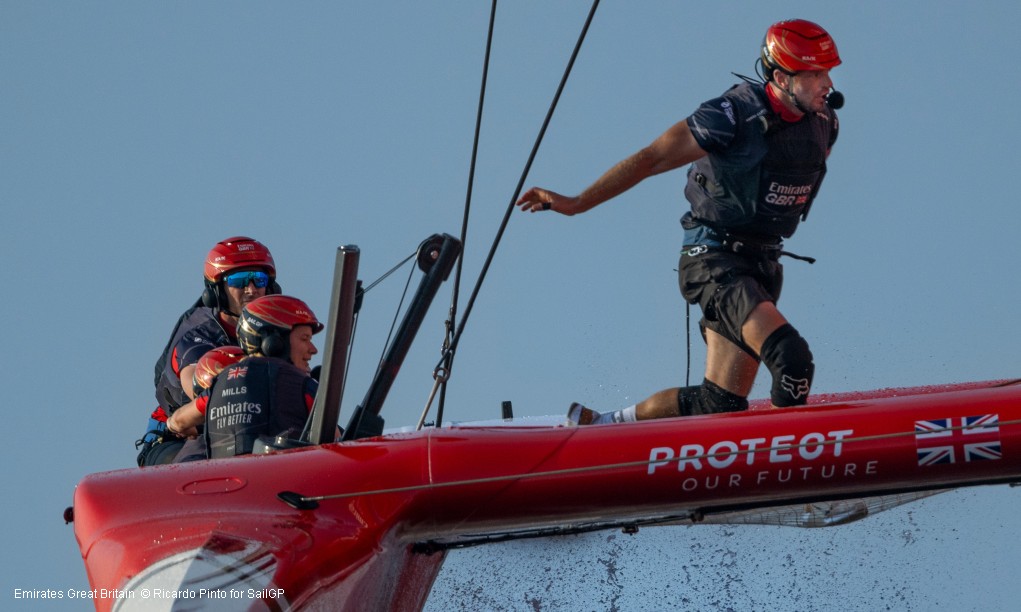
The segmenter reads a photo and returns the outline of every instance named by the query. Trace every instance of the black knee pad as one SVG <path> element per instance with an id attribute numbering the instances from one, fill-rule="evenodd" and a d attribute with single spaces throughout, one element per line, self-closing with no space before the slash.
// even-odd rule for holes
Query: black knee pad
<path id="1" fill-rule="evenodd" d="M 678 400 L 681 416 L 688 416 L 747 410 L 748 404 L 747 399 L 725 390 L 708 380 L 704 379 L 702 385 L 681 388 L 678 392 Z"/>
<path id="2" fill-rule="evenodd" d="M 771 399 L 774 406 L 785 407 L 802 405 L 806 403 L 810 390 L 814 373 L 813 357 L 808 345 L 793 326 L 785 324 L 773 332 L 763 343 L 760 358 L 769 370 L 773 379 L 771 391 Z"/>

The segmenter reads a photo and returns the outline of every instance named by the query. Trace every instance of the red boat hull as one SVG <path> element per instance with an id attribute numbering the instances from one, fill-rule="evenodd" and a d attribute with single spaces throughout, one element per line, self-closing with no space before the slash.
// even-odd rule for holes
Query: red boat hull
<path id="1" fill-rule="evenodd" d="M 74 503 L 75 530 L 99 609 L 109 609 L 118 601 L 128 609 L 148 589 L 149 597 L 192 599 L 215 606 L 221 598 L 250 609 L 323 608 L 335 610 L 420 609 L 443 562 L 443 544 L 552 529 L 693 518 L 729 510 L 918 490 L 1021 481 L 1021 385 L 999 382 L 818 397 L 812 407 L 659 420 L 632 424 L 582 427 L 461 427 L 434 429 L 265 455 L 90 475 L 78 485 Z M 300 510 L 277 497 L 280 492 L 295 491 L 318 507 Z"/>

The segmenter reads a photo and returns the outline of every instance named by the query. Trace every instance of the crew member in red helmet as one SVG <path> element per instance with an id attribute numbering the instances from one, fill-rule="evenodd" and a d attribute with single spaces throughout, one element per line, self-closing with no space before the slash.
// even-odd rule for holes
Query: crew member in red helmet
<path id="1" fill-rule="evenodd" d="M 155 367 L 156 398 L 159 405 L 150 417 L 147 435 L 135 444 L 142 449 L 137 459 L 140 466 L 170 462 L 177 453 L 168 447 L 160 448 L 161 444 L 171 442 L 173 446 L 180 446 L 179 442 L 163 435 L 164 422 L 177 408 L 194 398 L 192 383 L 196 364 L 203 355 L 216 347 L 237 345 L 236 329 L 239 315 L 243 307 L 257 298 L 269 294 L 279 294 L 274 260 L 268 248 L 257 240 L 242 235 L 219 241 L 207 254 L 204 267 L 204 292 L 198 301 L 181 316 Z"/>
<path id="2" fill-rule="evenodd" d="M 310 374 L 310 360 L 318 352 L 311 338 L 325 327 L 304 302 L 291 296 L 273 295 L 254 300 L 243 308 L 238 328 L 239 341 L 247 357 L 226 367 L 214 378 L 210 388 L 174 413 L 167 422 L 168 429 L 179 436 L 196 437 L 199 433 L 198 427 L 205 422 L 206 457 L 221 458 L 251 453 L 255 442 L 261 436 L 274 437 L 280 435 L 294 439 L 300 437 L 312 406 L 318 383 Z"/>
<path id="3" fill-rule="evenodd" d="M 242 360 L 246 356 L 240 346 L 232 345 L 216 347 L 203 355 L 195 365 L 192 384 L 193 396 L 197 398 L 211 388 L 216 378 L 225 368 Z M 176 463 L 207 459 L 204 440 L 197 436 L 186 440 L 172 459 Z M 176 433 L 171 435 L 177 440 L 183 437 Z M 188 404 L 177 409 L 174 414 L 182 411 Z"/>
<path id="4" fill-rule="evenodd" d="M 664 390 L 635 405 L 603 415 L 575 403 L 568 414 L 580 424 L 614 422 L 744 410 L 760 361 L 772 374 L 771 401 L 776 408 L 805 404 L 814 374 L 813 358 L 806 341 L 777 309 L 783 277 L 783 243 L 806 217 L 826 172 L 826 160 L 837 138 L 838 122 L 834 109 L 842 104 L 842 95 L 832 93 L 831 69 L 842 63 L 832 37 L 820 25 L 804 20 L 779 21 L 768 28 L 760 50 L 762 82 L 748 79 L 700 106 L 693 114 L 668 129 L 649 145 L 616 165 L 577 196 L 570 197 L 535 186 L 522 195 L 517 204 L 524 212 L 551 210 L 568 216 L 585 212 L 624 192 L 649 177 L 690 164 L 684 194 L 691 207 L 681 220 L 684 236 L 678 279 L 684 300 L 702 307 L 701 327 L 707 344 L 706 374 L 701 385 Z"/>

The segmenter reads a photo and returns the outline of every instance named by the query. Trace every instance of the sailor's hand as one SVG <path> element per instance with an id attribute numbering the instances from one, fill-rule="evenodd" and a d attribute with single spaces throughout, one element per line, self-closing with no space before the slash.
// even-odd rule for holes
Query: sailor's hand
<path id="1" fill-rule="evenodd" d="M 174 415 L 171 415 L 166 422 L 166 430 L 172 437 L 183 439 L 192 439 L 197 438 L 198 432 L 196 427 L 181 427 L 179 423 L 174 419 Z"/>
<path id="2" fill-rule="evenodd" d="M 536 187 L 532 187 L 521 196 L 516 204 L 520 207 L 522 211 L 536 212 L 540 211 L 551 210 L 567 215 L 572 215 L 575 213 L 574 208 L 574 203 L 576 199 L 564 196 L 552 191 Z"/>

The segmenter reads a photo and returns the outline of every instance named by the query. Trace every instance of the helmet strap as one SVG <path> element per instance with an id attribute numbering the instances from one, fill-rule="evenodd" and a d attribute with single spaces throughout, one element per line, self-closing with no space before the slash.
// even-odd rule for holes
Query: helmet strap
<path id="1" fill-rule="evenodd" d="M 776 87 L 780 91 L 788 98 L 793 105 L 801 114 L 809 114 L 809 109 L 803 106 L 794 93 L 790 83 L 785 87 L 780 85 L 775 78 L 771 81 Z M 783 74 L 787 75 L 789 80 L 794 78 L 794 74 L 783 71 L 782 70 Z M 784 117 L 787 120 L 795 120 L 798 118 Z"/>

